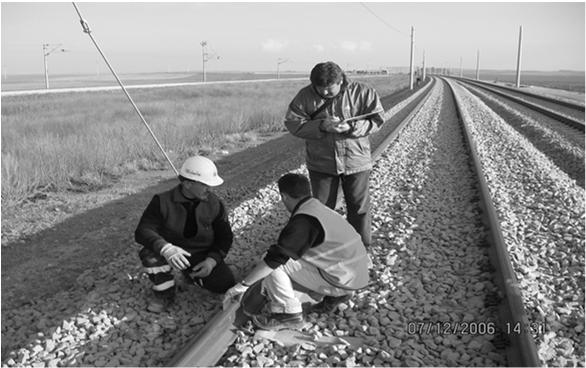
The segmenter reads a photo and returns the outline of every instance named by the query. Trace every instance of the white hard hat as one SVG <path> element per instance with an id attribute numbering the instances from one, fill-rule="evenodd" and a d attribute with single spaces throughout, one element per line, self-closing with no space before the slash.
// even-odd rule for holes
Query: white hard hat
<path id="1" fill-rule="evenodd" d="M 201 156 L 194 156 L 187 159 L 183 164 L 180 170 L 180 175 L 185 178 L 190 180 L 197 181 L 210 186 L 217 186 L 223 184 L 223 179 L 218 174 L 215 164 L 208 158 Z"/>

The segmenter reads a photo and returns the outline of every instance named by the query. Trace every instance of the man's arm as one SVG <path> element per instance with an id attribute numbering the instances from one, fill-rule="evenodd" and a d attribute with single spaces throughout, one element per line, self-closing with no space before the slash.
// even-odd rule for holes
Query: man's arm
<path id="1" fill-rule="evenodd" d="M 367 136 L 378 131 L 384 122 L 383 113 L 384 115 L 384 108 L 383 108 L 378 95 L 374 89 L 370 88 L 367 88 L 357 97 L 361 99 L 361 103 L 363 107 L 361 115 L 364 114 L 368 114 L 372 113 L 373 115 L 368 118 L 349 122 L 351 128 L 347 135 L 356 138 Z"/>
<path id="2" fill-rule="evenodd" d="M 273 269 L 287 262 L 289 258 L 298 259 L 310 248 L 319 244 L 323 241 L 325 234 L 323 228 L 317 219 L 311 216 L 303 214 L 299 214 L 294 216 L 280 233 L 277 244 L 272 245 L 269 249 L 264 259 L 267 265 Z"/>
<path id="3" fill-rule="evenodd" d="M 160 201 L 159 196 L 155 195 L 143 213 L 143 214 L 135 231 L 135 241 L 159 254 L 162 248 L 168 242 L 160 235 L 159 230 L 163 223 L 163 220 L 160 211 Z"/>
<path id="4" fill-rule="evenodd" d="M 284 123 L 289 132 L 295 136 L 304 139 L 321 139 L 326 136 L 326 132 L 320 129 L 323 119 L 310 120 L 310 117 L 303 110 L 301 104 L 296 104 L 294 100 L 290 105 L 286 114 Z"/>
<path id="5" fill-rule="evenodd" d="M 305 251 L 311 247 L 323 242 L 324 233 L 321 225 L 317 219 L 307 215 L 297 215 L 290 221 L 282 231 L 279 237 L 278 243 L 270 247 L 264 259 L 260 261 L 250 274 L 245 277 L 242 281 L 249 286 L 269 275 L 274 269 L 281 265 L 286 263 L 290 258 L 299 259 Z"/>

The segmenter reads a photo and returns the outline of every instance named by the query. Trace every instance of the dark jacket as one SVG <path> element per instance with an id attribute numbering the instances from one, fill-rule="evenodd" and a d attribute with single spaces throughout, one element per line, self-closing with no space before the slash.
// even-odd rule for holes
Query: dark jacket
<path id="1" fill-rule="evenodd" d="M 309 170 L 333 175 L 346 174 L 352 174 L 371 169 L 372 165 L 369 135 L 379 130 L 384 121 L 383 116 L 384 111 L 378 95 L 374 89 L 362 83 L 349 81 L 345 76 L 339 95 L 331 105 L 312 119 L 310 117 L 326 100 L 317 93 L 312 85 L 308 85 L 300 90 L 290 104 L 285 119 L 285 127 L 295 136 L 305 139 L 306 145 L 306 163 Z M 363 115 L 369 113 L 375 114 L 367 119 L 351 122 L 351 131 L 342 134 L 326 132 L 319 129 L 321 123 L 325 118 L 335 116 L 342 119 Z"/>
<path id="2" fill-rule="evenodd" d="M 226 255 L 231 248 L 233 236 L 224 204 L 216 195 L 210 192 L 206 200 L 194 201 L 184 197 L 179 185 L 168 191 L 155 195 L 144 212 L 135 231 L 135 241 L 159 254 L 165 243 L 170 243 L 186 250 L 193 255 L 198 254 L 205 255 L 214 259 L 219 263 Z M 195 213 L 188 217 L 188 208 Z"/>

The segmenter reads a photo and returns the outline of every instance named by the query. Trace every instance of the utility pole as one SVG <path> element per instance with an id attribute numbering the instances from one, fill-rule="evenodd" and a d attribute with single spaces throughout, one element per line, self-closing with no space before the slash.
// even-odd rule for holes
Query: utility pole
<path id="1" fill-rule="evenodd" d="M 480 52 L 481 51 L 477 50 L 477 54 L 476 71 L 476 80 L 479 80 L 479 64 Z"/>
<path id="2" fill-rule="evenodd" d="M 422 71 L 422 81 L 424 81 L 426 77 L 426 73 L 425 58 L 425 50 L 423 50 L 423 54 Z"/>
<path id="3" fill-rule="evenodd" d="M 288 61 L 288 59 L 286 59 L 278 58 L 277 63 L 277 79 L 280 79 L 280 64 L 282 64 Z"/>
<path id="4" fill-rule="evenodd" d="M 203 41 L 199 44 L 202 46 L 202 81 L 206 83 L 206 70 L 205 65 L 210 59 L 210 55 L 207 51 L 207 41 Z M 216 59 L 220 59 L 220 58 L 212 48 L 212 52 L 211 57 Z"/>
<path id="5" fill-rule="evenodd" d="M 460 68 L 459 77 L 462 78 L 463 76 L 463 72 L 462 57 L 460 57 Z"/>
<path id="6" fill-rule="evenodd" d="M 44 69 L 45 75 L 45 85 L 46 89 L 49 89 L 48 67 L 47 57 L 53 52 L 58 50 L 60 52 L 66 52 L 66 50 L 62 48 L 60 49 L 58 48 L 62 45 L 60 44 L 56 46 L 52 49 L 48 51 L 47 51 L 50 47 L 52 45 L 48 44 L 42 44 L 43 50 Z"/>
<path id="7" fill-rule="evenodd" d="M 411 30 L 411 44 L 410 63 L 410 90 L 414 89 L 413 88 L 414 80 L 413 82 L 414 74 L 414 67 L 413 63 L 414 55 L 414 29 L 412 25 Z"/>
<path id="8" fill-rule="evenodd" d="M 520 79 L 521 69 L 522 39 L 522 26 L 520 26 L 519 31 L 518 51 L 517 60 L 517 65 L 516 84 L 516 88 L 520 88 Z"/>
<path id="9" fill-rule="evenodd" d="M 206 82 L 206 73 L 205 64 L 207 61 L 207 56 L 206 47 L 207 43 L 206 41 L 202 41 L 200 44 L 202 48 L 202 81 L 205 82 Z"/>

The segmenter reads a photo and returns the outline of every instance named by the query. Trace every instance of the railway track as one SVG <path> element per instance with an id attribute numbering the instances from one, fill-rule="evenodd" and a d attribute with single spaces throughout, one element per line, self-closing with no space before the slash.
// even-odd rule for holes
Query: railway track
<path id="1" fill-rule="evenodd" d="M 169 362 L 169 366 L 210 366 L 216 364 L 229 345 L 233 342 L 237 335 L 235 328 L 241 326 L 249 319 L 239 309 L 239 305 L 233 304 L 230 309 L 218 313 L 186 347 Z M 385 129 L 373 139 L 373 147 L 383 147 L 385 139 L 390 140 L 397 135 L 408 120 L 406 117 L 415 106 L 421 103 L 425 91 L 430 88 L 430 83 L 412 94 L 405 90 L 392 97 L 395 105 L 386 111 L 385 117 Z M 387 98 L 382 98 L 383 106 L 389 103 Z"/>
<path id="2" fill-rule="evenodd" d="M 412 267 L 419 271 L 421 266 L 437 265 L 430 261 L 444 258 L 444 264 L 459 265 L 459 273 L 482 274 L 482 279 L 474 286 L 481 290 L 481 300 L 472 298 L 476 303 L 467 304 L 462 300 L 468 311 L 477 309 L 479 314 L 454 317 L 450 310 L 439 311 L 432 306 L 420 314 L 402 318 L 401 311 L 387 308 L 387 312 L 370 320 L 366 317 L 363 322 L 356 322 L 355 314 L 347 309 L 332 319 L 354 321 L 349 324 L 337 325 L 333 321 L 319 320 L 318 316 L 309 317 L 315 329 L 310 335 L 313 341 L 319 342 L 324 328 L 327 335 L 342 337 L 353 331 L 353 336 L 360 336 L 371 345 L 366 352 L 359 350 L 342 354 L 342 358 L 350 356 L 358 365 L 429 365 L 462 364 L 462 358 L 466 364 L 532 366 L 541 365 L 534 338 L 544 335 L 547 327 L 544 319 L 531 319 L 527 315 L 516 274 L 510 260 L 506 242 L 501 227 L 502 220 L 494 204 L 473 137 L 465 126 L 472 124 L 462 111 L 462 100 L 453 92 L 456 102 L 453 108 L 442 106 L 443 111 L 431 110 L 424 105 L 437 105 L 443 92 L 436 92 L 441 82 L 436 82 L 435 86 L 401 122 L 390 124 L 385 132 L 378 136 L 374 151 L 375 157 L 384 156 L 379 162 L 386 160 L 393 147 L 387 148 L 388 143 L 408 139 L 399 137 L 407 124 L 414 125 L 419 124 L 420 134 L 429 128 L 439 135 L 444 134 L 444 162 L 437 162 L 433 169 L 436 174 L 450 169 L 445 162 L 456 162 L 457 167 L 463 167 L 461 160 L 468 161 L 473 170 L 466 172 L 451 173 L 456 177 L 441 178 L 449 183 L 459 180 L 477 178 L 467 186 L 475 187 L 463 201 L 476 203 L 473 208 L 469 208 L 466 216 L 458 218 L 453 227 L 464 226 L 479 234 L 489 234 L 486 239 L 478 238 L 472 241 L 479 253 L 474 256 L 477 268 L 464 266 L 457 258 L 445 258 L 451 252 L 441 247 L 434 253 L 423 256 L 424 260 L 420 260 L 422 247 L 437 245 L 432 236 L 420 234 L 407 244 L 393 236 L 385 227 L 396 221 L 400 221 L 402 215 L 390 216 L 385 211 L 403 211 L 410 206 L 429 208 L 436 204 L 438 196 L 423 205 L 415 198 L 408 198 L 408 204 L 389 208 L 381 205 L 382 213 L 375 211 L 374 216 L 379 242 L 372 248 L 376 269 L 378 263 L 377 279 L 389 282 L 386 286 L 378 289 L 373 293 L 358 294 L 357 310 L 378 303 L 371 294 L 387 296 L 394 290 L 391 268 L 397 258 L 405 257 L 405 273 Z M 315 347 L 310 347 L 305 352 L 296 345 L 293 353 L 308 356 L 311 361 L 277 361 L 274 353 L 267 358 L 266 351 L 279 352 L 285 356 L 293 352 L 270 343 L 264 346 L 259 336 L 255 334 L 235 305 L 231 310 L 223 312 L 207 325 L 202 334 L 198 336 L 170 361 L 170 365 L 178 366 L 211 365 L 218 363 L 225 366 L 248 364 L 302 364 L 335 365 L 342 360 L 325 360 L 332 351 L 312 353 Z M 493 360 L 472 360 L 473 353 L 460 349 L 440 349 L 444 353 L 433 354 L 438 343 L 448 346 L 468 345 L 472 351 L 481 347 Z M 415 192 L 424 190 L 424 185 L 410 182 L 415 174 L 412 167 L 403 188 L 411 195 Z M 471 157 L 457 159 L 449 156 L 455 144 L 462 144 L 469 141 L 470 148 L 457 150 L 460 154 L 464 151 L 470 152 Z M 433 276 L 429 276 L 408 285 L 418 291 L 430 285 Z M 376 342 L 372 335 L 380 337 L 380 328 L 392 328 L 395 335 L 383 335 L 383 344 Z M 222 347 L 218 347 L 217 333 L 224 333 L 230 335 Z M 433 216 L 428 210 L 414 217 L 405 216 L 412 220 Z M 380 188 L 402 188 L 396 182 L 392 185 L 376 184 Z M 412 350 L 400 349 L 404 343 L 414 345 Z M 453 122 L 461 119 L 463 128 L 455 128 Z M 384 172 L 372 174 L 379 179 L 389 175 Z M 440 181 L 434 189 L 451 187 Z M 452 136 L 463 137 L 460 142 L 449 141 Z M 425 234 L 437 232 L 436 223 Z M 417 350 L 417 346 L 432 353 L 426 355 Z M 209 342 L 215 342 L 214 351 L 208 350 Z M 434 128 L 426 126 L 425 121 L 434 121 Z M 498 272 L 487 277 L 487 268 Z M 446 237 L 442 245 L 449 244 L 453 239 Z M 417 335 L 419 345 L 409 338 Z M 434 136 L 428 143 L 432 147 L 434 139 L 443 140 Z M 420 221 L 411 221 L 414 228 L 418 227 Z M 463 129 L 463 133 L 454 133 L 454 129 Z M 490 246 L 484 248 L 476 245 L 486 243 Z M 366 334 L 361 332 L 359 326 L 367 329 Z M 427 110 L 427 116 L 420 116 L 423 110 Z M 473 328 L 475 333 L 462 330 Z M 478 228 L 479 224 L 485 224 L 486 228 Z M 227 349 L 227 353 L 220 357 L 220 353 Z M 433 316 L 432 310 L 442 317 Z M 390 198 L 381 198 L 384 203 Z M 398 356 L 393 350 L 402 352 Z M 454 302 L 454 311 L 458 304 Z M 486 256 L 486 263 L 481 260 Z M 395 301 L 391 296 L 388 301 Z M 488 258 L 493 266 L 489 266 Z M 452 253 L 458 254 L 457 249 Z"/>
<path id="3" fill-rule="evenodd" d="M 27 347 L 6 355 L 3 347 L 3 367 L 41 364 L 113 366 L 120 365 L 228 366 L 265 365 L 374 365 L 381 366 L 430 365 L 565 365 L 584 361 L 583 302 L 584 228 L 584 192 L 551 162 L 542 164 L 543 154 L 522 139 L 520 143 L 507 141 L 523 134 L 510 128 L 472 92 L 451 81 L 459 107 L 454 104 L 447 82 L 436 80 L 411 94 L 405 92 L 382 99 L 389 119 L 378 136 L 373 137 L 374 154 L 378 157 L 373 175 L 374 272 L 371 279 L 377 281 L 373 289 L 362 292 L 333 316 L 309 315 L 311 343 L 282 346 L 256 334 L 236 306 L 227 311 L 220 311 L 221 296 L 209 295 L 197 288 L 181 294 L 178 303 L 168 314 L 156 316 L 144 311 L 142 299 L 136 296 L 149 285 L 138 265 L 134 255 L 122 255 L 96 272 L 111 276 L 95 281 L 89 271 L 77 280 L 86 294 L 77 314 L 68 319 L 57 318 L 58 328 L 49 330 L 49 336 L 37 335 Z M 285 136 L 253 150 L 258 162 L 234 156 L 234 171 L 224 171 L 226 182 L 239 182 L 239 186 L 220 189 L 230 206 L 236 242 L 227 261 L 234 263 L 243 277 L 274 239 L 289 215 L 280 204 L 273 180 L 286 171 L 304 172 L 301 141 Z M 495 261 L 499 232 L 504 254 L 510 254 L 512 276 L 503 274 Z M 474 142 L 486 185 L 485 189 L 478 180 L 464 138 Z M 290 160 L 271 159 L 276 148 L 292 153 Z M 481 201 L 483 191 L 490 193 L 491 201 Z M 482 205 L 494 204 L 492 215 Z M 392 142 L 385 150 L 384 137 Z M 37 325 L 54 323 L 43 319 Z M 490 219 L 501 227 L 497 232 Z"/>
<path id="4" fill-rule="evenodd" d="M 584 133 L 585 115 L 585 109 L 584 105 L 560 99 L 532 93 L 525 91 L 495 84 L 463 78 L 456 79 L 468 85 L 473 85 L 521 105 L 539 112 L 570 126 Z"/>
<path id="5" fill-rule="evenodd" d="M 495 92 L 494 88 L 484 88 L 475 83 L 458 79 L 457 80 L 512 126 L 517 131 L 529 140 L 535 147 L 546 155 L 559 167 L 583 188 L 585 179 L 584 160 L 584 153 L 585 149 L 583 124 L 584 116 L 583 106 L 581 112 L 581 118 L 582 124 L 580 129 L 575 128 L 576 121 L 571 124 L 567 123 L 566 114 L 552 112 L 567 109 L 568 104 L 562 101 L 561 107 L 553 106 L 555 99 L 549 99 L 548 111 L 544 113 L 541 108 L 534 109 L 534 103 L 526 104 L 517 104 L 518 98 L 513 96 L 513 100 L 509 99 L 508 88 L 506 93 Z M 574 112 L 580 111 L 579 105 L 573 105 Z"/>

